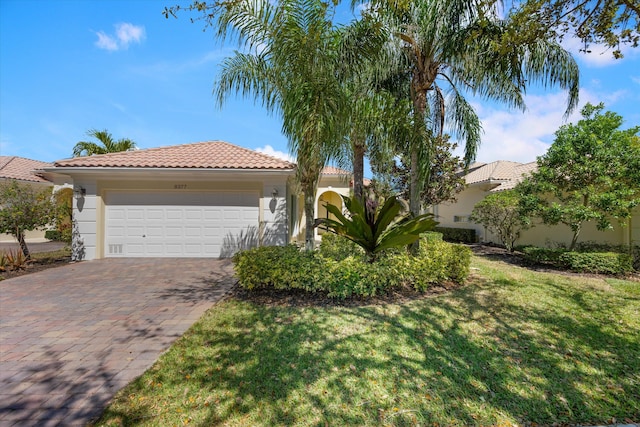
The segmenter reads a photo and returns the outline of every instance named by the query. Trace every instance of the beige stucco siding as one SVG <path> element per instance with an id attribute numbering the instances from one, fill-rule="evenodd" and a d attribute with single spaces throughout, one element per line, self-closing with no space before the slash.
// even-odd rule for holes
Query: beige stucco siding
<path id="1" fill-rule="evenodd" d="M 259 231 L 262 244 L 283 244 L 288 242 L 287 189 L 287 176 L 283 174 L 266 177 L 261 181 L 249 178 L 246 174 L 234 176 L 230 171 L 226 175 L 213 176 L 186 174 L 158 175 L 157 179 L 123 179 L 117 180 L 96 178 L 80 175 L 75 177 L 75 189 L 84 188 L 87 192 L 83 198 L 74 198 L 74 215 L 84 248 L 84 260 L 96 259 L 105 257 L 105 225 L 106 197 L 109 192 L 153 192 L 159 194 L 181 192 L 253 192 L 259 195 L 259 221 L 254 226 Z"/>

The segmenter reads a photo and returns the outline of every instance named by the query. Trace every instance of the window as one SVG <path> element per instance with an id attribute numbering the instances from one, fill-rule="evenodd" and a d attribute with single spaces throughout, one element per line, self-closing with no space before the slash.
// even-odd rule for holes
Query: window
<path id="1" fill-rule="evenodd" d="M 468 223 L 469 221 L 469 216 L 467 215 L 461 216 L 455 215 L 453 218 L 454 223 Z"/>

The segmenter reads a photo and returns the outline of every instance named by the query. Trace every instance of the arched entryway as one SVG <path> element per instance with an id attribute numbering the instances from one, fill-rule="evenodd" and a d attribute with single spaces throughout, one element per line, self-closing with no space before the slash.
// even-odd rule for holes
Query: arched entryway
<path id="1" fill-rule="evenodd" d="M 326 205 L 329 204 L 336 206 L 341 212 L 343 208 L 341 196 L 337 193 L 333 191 L 327 191 L 322 193 L 318 199 L 317 206 L 316 205 L 317 218 L 326 218 L 335 219 L 334 215 L 330 214 L 326 208 Z M 318 234 L 321 235 L 326 232 L 326 228 L 323 226 L 319 226 L 317 229 Z"/>

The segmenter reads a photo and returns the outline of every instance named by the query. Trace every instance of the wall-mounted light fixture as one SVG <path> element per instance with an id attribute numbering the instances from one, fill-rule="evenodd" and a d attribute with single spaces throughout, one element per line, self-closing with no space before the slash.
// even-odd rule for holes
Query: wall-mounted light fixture
<path id="1" fill-rule="evenodd" d="M 74 188 L 74 194 L 77 200 L 85 197 L 86 195 L 86 189 L 83 187 L 79 186 L 79 187 Z"/>
<path id="2" fill-rule="evenodd" d="M 276 200 L 277 197 L 279 193 L 277 188 L 274 188 L 271 194 L 272 194 L 272 200 Z"/>

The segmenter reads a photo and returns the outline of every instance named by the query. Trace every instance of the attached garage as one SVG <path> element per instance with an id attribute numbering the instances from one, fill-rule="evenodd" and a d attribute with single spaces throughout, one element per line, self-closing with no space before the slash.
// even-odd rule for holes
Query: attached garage
<path id="1" fill-rule="evenodd" d="M 290 194 L 290 183 L 295 173 L 295 165 L 287 161 L 221 141 L 211 141 L 198 143 L 73 158 L 57 161 L 47 172 L 72 179 L 74 187 L 74 228 L 71 257 L 76 260 L 88 260 L 109 257 L 229 257 L 239 250 L 260 245 L 280 245 L 288 243 L 291 237 L 290 220 L 291 210 L 287 204 Z"/>
<path id="2" fill-rule="evenodd" d="M 235 245 L 240 236 L 244 236 L 244 246 L 248 247 L 257 246 L 259 218 L 259 194 L 254 192 L 128 192 L 108 191 L 105 195 L 105 257 L 217 257 L 230 250 L 229 245 Z"/>

